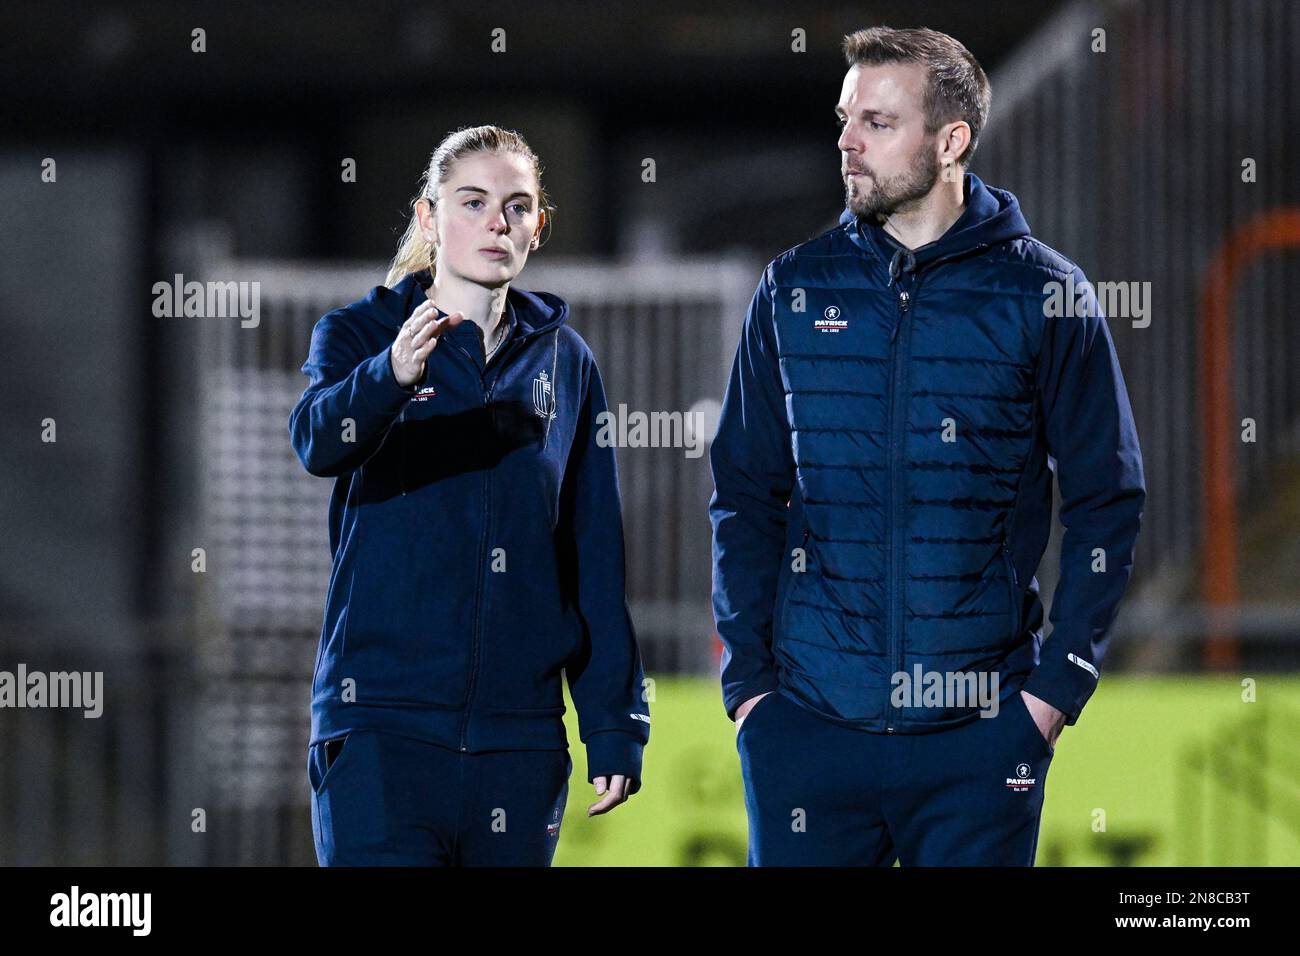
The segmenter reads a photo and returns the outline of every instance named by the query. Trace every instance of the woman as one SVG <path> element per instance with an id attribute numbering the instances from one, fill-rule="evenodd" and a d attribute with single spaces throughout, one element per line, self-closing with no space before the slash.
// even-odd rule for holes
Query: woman
<path id="1" fill-rule="evenodd" d="M 598 801 L 587 813 L 604 813 L 638 790 L 650 716 L 641 694 L 642 666 L 626 605 L 622 526 L 614 449 L 596 441 L 606 397 L 591 351 L 566 323 L 569 308 L 558 296 L 511 287 L 553 210 L 543 189 L 539 160 L 517 132 L 485 126 L 458 130 L 435 149 L 385 285 L 317 321 L 303 372 L 311 379 L 288 422 L 294 447 L 308 473 L 336 478 L 329 514 L 332 568 L 313 685 L 309 770 L 316 851 L 321 864 L 550 865 L 556 843 L 570 775 L 560 674 L 566 672 Z"/>

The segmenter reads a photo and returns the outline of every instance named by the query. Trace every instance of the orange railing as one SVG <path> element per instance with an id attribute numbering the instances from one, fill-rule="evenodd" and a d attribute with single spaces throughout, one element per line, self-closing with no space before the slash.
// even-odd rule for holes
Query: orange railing
<path id="1" fill-rule="evenodd" d="M 1203 577 L 1204 600 L 1210 611 L 1209 633 L 1204 652 L 1204 665 L 1211 670 L 1228 670 L 1237 667 L 1239 652 L 1235 625 L 1229 614 L 1239 601 L 1237 535 L 1235 428 L 1232 377 L 1232 306 L 1235 287 L 1246 267 L 1262 254 L 1275 249 L 1300 246 L 1300 208 L 1281 208 L 1264 213 L 1231 232 L 1209 264 L 1202 290 L 1201 363 L 1203 387 L 1202 416 L 1205 444 Z"/>

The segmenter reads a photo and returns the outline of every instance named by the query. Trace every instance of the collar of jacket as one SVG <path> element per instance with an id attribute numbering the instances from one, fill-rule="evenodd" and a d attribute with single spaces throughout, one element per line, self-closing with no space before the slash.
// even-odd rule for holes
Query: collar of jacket
<path id="1" fill-rule="evenodd" d="M 941 237 L 914 250 L 907 249 L 891 235 L 870 215 L 857 216 L 846 207 L 839 221 L 850 241 L 878 259 L 889 269 L 891 285 L 901 272 L 918 271 L 932 265 L 978 251 L 996 244 L 1029 235 L 1029 227 L 1021 212 L 1016 197 L 1008 191 L 985 185 L 975 174 L 966 172 L 963 181 L 964 207 L 962 214 Z"/>
<path id="2" fill-rule="evenodd" d="M 565 324 L 570 313 L 566 301 L 551 293 L 526 291 L 512 285 L 507 292 L 505 321 L 515 328 L 512 337 L 524 339 L 552 331 Z M 381 322 L 395 333 L 418 306 L 427 300 L 426 291 L 433 281 L 428 268 L 409 274 L 390 289 L 382 285 L 374 288 L 362 304 L 365 313 Z M 448 332 L 448 336 L 468 336 L 477 349 L 477 332 L 463 323 Z M 447 314 L 438 309 L 440 317 Z"/>

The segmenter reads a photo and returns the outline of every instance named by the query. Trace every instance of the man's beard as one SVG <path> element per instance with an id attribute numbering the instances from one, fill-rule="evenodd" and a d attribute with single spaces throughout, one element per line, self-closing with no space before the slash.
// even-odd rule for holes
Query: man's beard
<path id="1" fill-rule="evenodd" d="M 846 207 L 856 216 L 867 214 L 890 216 L 925 197 L 933 188 L 940 174 L 940 165 L 932 149 L 924 145 L 915 152 L 907 172 L 884 180 L 871 175 L 871 186 L 865 193 L 846 175 Z"/>

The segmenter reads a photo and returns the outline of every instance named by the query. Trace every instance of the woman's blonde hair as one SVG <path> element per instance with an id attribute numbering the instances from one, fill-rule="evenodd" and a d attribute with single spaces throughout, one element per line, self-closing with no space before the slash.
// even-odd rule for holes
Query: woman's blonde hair
<path id="1" fill-rule="evenodd" d="M 536 155 L 518 132 L 488 125 L 458 129 L 444 138 L 434 151 L 420 181 L 419 193 L 411 200 L 411 218 L 388 270 L 384 285 L 391 289 L 407 275 L 427 268 L 432 273 L 435 267 L 435 246 L 422 236 L 415 204 L 423 197 L 436 209 L 439 187 L 449 176 L 456 162 L 468 155 L 479 152 L 519 154 L 528 161 L 536 176 L 540 209 L 545 212 L 548 238 L 555 207 L 551 203 L 542 183 L 542 167 Z"/>

